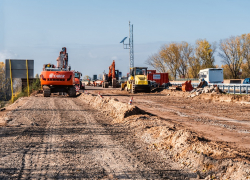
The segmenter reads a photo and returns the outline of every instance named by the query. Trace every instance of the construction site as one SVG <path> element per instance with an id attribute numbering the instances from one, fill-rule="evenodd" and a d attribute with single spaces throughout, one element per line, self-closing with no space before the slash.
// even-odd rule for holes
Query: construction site
<path id="1" fill-rule="evenodd" d="M 200 81 L 194 82 L 188 79 L 182 82 L 170 81 L 169 74 L 164 72 L 160 73 L 147 67 L 134 67 L 133 26 L 129 22 L 129 44 L 125 43 L 126 37 L 121 41 L 123 48 L 130 50 L 128 73 L 121 79 L 121 73 L 116 67 L 115 60 L 111 61 L 111 65 L 107 68 L 109 73 L 104 73 L 101 79 L 82 79 L 82 73 L 69 65 L 69 61 L 67 48 L 63 46 L 56 60 L 56 64 L 45 62 L 39 75 L 40 89 L 32 92 L 28 89 L 28 96 L 19 98 L 14 102 L 12 89 L 12 102 L 0 109 L 0 179 L 160 179 L 181 180 L 216 179 L 239 180 L 250 179 L 250 99 L 248 85 L 228 83 L 223 78 L 223 68 L 208 68 L 199 72 Z M 16 72 L 13 68 L 18 61 L 6 60 L 8 73 L 10 74 L 11 84 Z M 26 60 L 22 66 L 26 66 L 27 77 L 24 82 L 29 88 L 29 69 L 28 65 L 30 61 Z"/>

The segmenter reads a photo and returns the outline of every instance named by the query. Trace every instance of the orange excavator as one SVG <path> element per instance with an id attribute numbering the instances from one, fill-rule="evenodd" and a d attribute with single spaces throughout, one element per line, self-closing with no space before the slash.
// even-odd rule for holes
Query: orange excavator
<path id="1" fill-rule="evenodd" d="M 53 93 L 59 92 L 60 93 L 66 93 L 71 97 L 77 96 L 76 95 L 75 83 L 74 80 L 75 80 L 74 73 L 68 65 L 68 54 L 66 50 L 66 47 L 63 47 L 59 54 L 59 56 L 57 59 L 57 67 L 53 64 L 44 64 L 43 69 L 41 73 L 40 78 L 41 85 L 43 89 L 43 93 L 44 97 L 48 97 Z"/>
<path id="2" fill-rule="evenodd" d="M 117 83 L 118 79 L 119 81 L 119 70 L 115 70 L 115 62 L 114 59 L 112 63 L 110 67 L 109 65 L 109 72 L 108 74 L 104 73 L 103 76 L 103 80 L 102 87 L 104 88 L 108 88 L 108 86 L 113 86 L 111 87 L 116 88 L 118 84 Z"/>

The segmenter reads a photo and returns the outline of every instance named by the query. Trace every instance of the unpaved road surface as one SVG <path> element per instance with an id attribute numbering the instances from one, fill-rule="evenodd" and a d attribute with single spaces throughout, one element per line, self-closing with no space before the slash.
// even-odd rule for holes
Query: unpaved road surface
<path id="1" fill-rule="evenodd" d="M 225 145 L 228 145 L 240 151 L 249 152 L 250 148 L 250 104 L 249 100 L 243 104 L 239 102 L 221 102 L 210 94 L 202 94 L 207 96 L 205 100 L 199 97 L 192 98 L 188 98 L 189 93 L 187 92 L 165 90 L 158 93 L 143 93 L 131 94 L 125 91 L 121 91 L 116 89 L 111 89 L 109 90 L 97 87 L 87 87 L 88 92 L 97 94 L 99 91 L 103 97 L 112 97 L 117 99 L 121 102 L 128 103 L 132 96 L 133 98 L 133 105 L 137 106 L 143 110 L 181 125 L 183 128 L 188 129 L 199 134 L 200 136 L 210 140 L 220 142 Z M 219 98 L 223 101 L 223 96 Z M 225 94 L 224 99 L 228 98 Z"/>
<path id="2" fill-rule="evenodd" d="M 52 97 L 48 98 L 38 97 L 21 98 L 14 110 L 8 112 L 8 125 L 0 128 L 0 179 L 163 179 L 185 179 L 196 178 L 196 174 L 182 168 L 170 160 L 163 160 L 158 152 L 151 152 L 146 150 L 145 146 L 131 136 L 130 132 L 118 126 L 112 126 L 105 123 L 109 121 L 111 117 L 104 116 L 103 113 L 99 112 L 77 98 L 59 97 Z"/>

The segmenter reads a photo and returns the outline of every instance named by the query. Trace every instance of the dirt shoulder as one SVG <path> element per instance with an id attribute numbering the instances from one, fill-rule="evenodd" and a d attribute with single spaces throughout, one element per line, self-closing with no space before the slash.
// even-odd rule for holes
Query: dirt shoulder
<path id="1" fill-rule="evenodd" d="M 101 93 L 103 97 L 110 97 L 118 99 L 121 102 L 128 103 L 132 96 L 133 98 L 133 104 L 141 109 L 167 120 L 178 124 L 185 128 L 193 131 L 197 133 L 201 136 L 212 141 L 220 141 L 240 150 L 250 150 L 250 110 L 249 112 L 250 105 L 242 102 L 250 102 L 250 96 L 215 95 L 213 94 L 203 94 L 194 98 L 190 98 L 188 92 L 165 90 L 163 92 L 147 94 L 145 93 L 140 93 L 132 95 L 127 92 L 116 90 L 89 89 L 88 92 L 93 92 L 94 94 Z"/>
<path id="2" fill-rule="evenodd" d="M 0 146 L 1 153 L 0 170 L 1 179 L 16 178 L 69 178 L 136 179 L 245 179 L 250 178 L 249 129 L 249 104 L 220 101 L 217 97 L 208 99 L 201 97 L 189 98 L 187 93 L 170 91 L 165 91 L 158 93 L 139 93 L 132 96 L 127 92 L 114 89 L 90 88 L 77 98 L 57 97 L 44 98 L 39 96 L 21 99 L 10 106 L 7 115 L 5 127 L 0 128 L 1 141 Z M 128 104 L 132 97 L 132 105 Z"/>
<path id="3" fill-rule="evenodd" d="M 172 158 L 179 162 L 182 162 L 196 171 L 206 172 L 212 176 L 211 172 L 217 172 L 215 176 L 224 177 L 229 176 L 231 179 L 240 178 L 230 166 L 238 171 L 241 163 L 245 163 L 249 164 L 250 159 L 249 148 L 249 105 L 246 103 L 239 103 L 224 101 L 223 98 L 229 98 L 236 99 L 238 98 L 225 96 L 221 98 L 217 96 L 207 99 L 203 97 L 189 98 L 187 93 L 170 91 L 164 91 L 160 93 L 153 93 L 149 94 L 139 93 L 133 95 L 133 105 L 146 112 L 150 115 L 158 118 L 152 121 L 152 117 L 137 117 L 130 121 L 129 118 L 125 118 L 125 122 L 121 121 L 113 122 L 124 124 L 138 130 L 138 138 L 146 137 L 145 142 L 151 143 L 153 149 L 164 150 L 169 149 L 163 153 L 167 153 L 172 152 Z M 128 104 L 129 100 L 131 99 L 132 95 L 126 92 L 112 89 L 105 90 L 101 89 L 87 89 L 87 92 L 97 95 L 99 91 L 103 98 L 113 99 L 124 104 Z M 240 174 L 245 174 L 245 177 L 250 178 L 247 166 L 244 173 L 239 170 Z M 151 125 L 144 125 L 146 120 L 149 124 Z M 247 103 L 249 98 L 244 97 Z M 100 103 L 99 107 L 104 107 Z M 203 166 L 203 169 L 198 168 Z"/>

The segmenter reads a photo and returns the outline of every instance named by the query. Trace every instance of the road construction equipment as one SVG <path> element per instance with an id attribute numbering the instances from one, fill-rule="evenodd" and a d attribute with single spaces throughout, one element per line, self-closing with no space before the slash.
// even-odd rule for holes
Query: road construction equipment
<path id="1" fill-rule="evenodd" d="M 186 82 L 182 84 L 182 91 L 185 91 L 183 92 L 188 91 L 192 91 L 193 89 L 191 82 L 191 80 L 187 81 Z"/>
<path id="2" fill-rule="evenodd" d="M 119 87 L 118 81 L 119 79 L 119 70 L 116 70 L 115 67 L 115 61 L 114 59 L 112 63 L 110 67 L 109 65 L 109 72 L 108 74 L 104 73 L 103 75 L 103 79 L 102 86 L 104 88 L 108 88 L 108 86 L 112 86 L 114 88 Z"/>
<path id="3" fill-rule="evenodd" d="M 74 72 L 75 78 L 75 85 L 77 92 L 81 89 L 82 89 L 86 88 L 84 87 L 82 82 L 81 79 L 82 73 L 78 71 L 76 71 Z"/>
<path id="4" fill-rule="evenodd" d="M 134 68 L 130 68 L 130 75 L 127 82 L 121 84 L 121 90 L 125 90 L 124 89 L 131 92 L 131 93 L 142 92 L 150 92 L 151 89 L 148 83 L 147 74 L 147 67 L 132 67 Z"/>
<path id="5" fill-rule="evenodd" d="M 44 64 L 43 69 L 40 76 L 41 85 L 43 89 L 43 93 L 44 97 L 48 97 L 53 93 L 59 92 L 60 93 L 66 93 L 71 97 L 77 96 L 76 95 L 75 83 L 74 80 L 75 80 L 74 73 L 68 65 L 68 54 L 66 51 L 66 47 L 63 47 L 59 54 L 59 56 L 57 59 L 57 67 L 53 64 Z"/>

